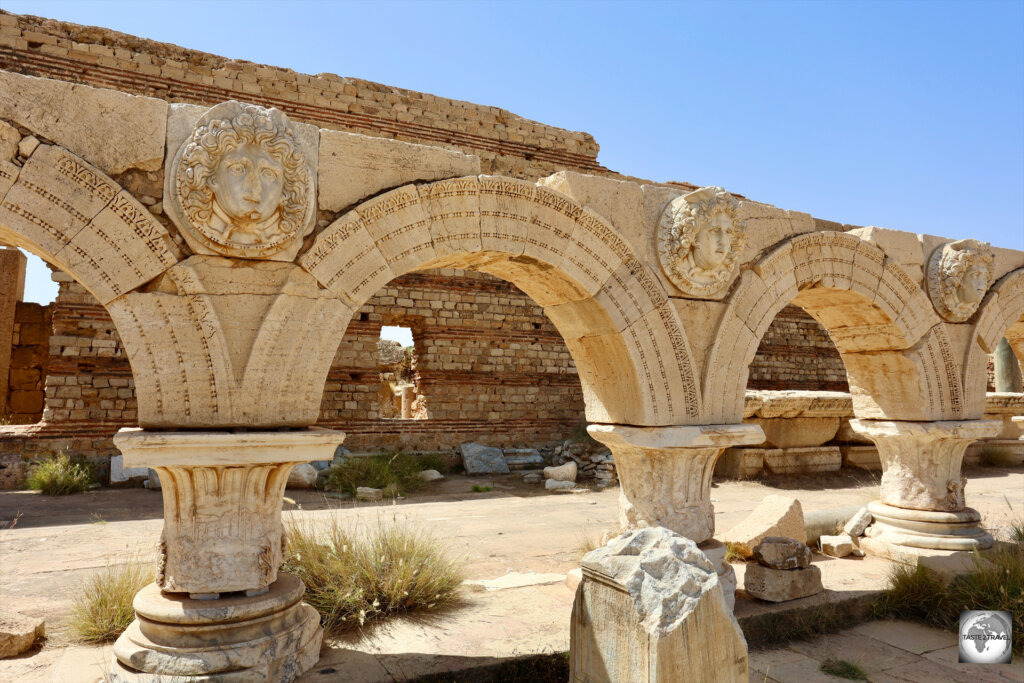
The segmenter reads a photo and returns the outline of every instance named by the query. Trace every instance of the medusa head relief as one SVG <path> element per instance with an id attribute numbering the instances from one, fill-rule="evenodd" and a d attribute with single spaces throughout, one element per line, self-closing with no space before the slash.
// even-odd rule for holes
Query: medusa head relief
<path id="1" fill-rule="evenodd" d="M 738 202 L 721 187 L 705 187 L 674 199 L 665 210 L 659 232 L 659 257 L 664 272 L 681 291 L 692 296 L 713 298 L 724 293 L 733 276 L 746 239 L 746 224 L 737 218 Z"/>
<path id="2" fill-rule="evenodd" d="M 989 244 L 972 239 L 966 239 L 945 244 L 935 249 L 929 260 L 926 279 L 928 294 L 936 310 L 944 320 L 955 323 L 967 321 L 978 308 L 993 279 L 994 269 L 994 255 Z"/>
<path id="3" fill-rule="evenodd" d="M 295 256 L 303 239 L 312 229 L 315 215 L 315 189 L 313 175 L 297 135 L 284 113 L 278 110 L 232 101 L 214 107 L 201 117 L 175 157 L 170 179 L 173 183 L 171 195 L 177 201 L 172 213 L 189 244 L 196 252 L 234 257 L 291 261 Z"/>

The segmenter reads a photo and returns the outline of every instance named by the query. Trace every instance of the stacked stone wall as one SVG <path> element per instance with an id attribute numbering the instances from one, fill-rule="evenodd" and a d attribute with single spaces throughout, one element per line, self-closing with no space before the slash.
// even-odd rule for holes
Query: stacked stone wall
<path id="1" fill-rule="evenodd" d="M 52 307 L 18 301 L 15 311 L 7 391 L 7 417 L 12 424 L 30 424 L 38 422 L 42 417 L 44 402 L 44 390 L 49 362 L 49 346 L 52 329 Z"/>
<path id="2" fill-rule="evenodd" d="M 0 12 L 0 69 L 30 75 L 79 83 L 177 102 L 210 105 L 233 99 L 279 108 L 295 120 L 330 128 L 454 149 L 480 156 L 484 172 L 536 179 L 566 168 L 600 174 L 611 173 L 597 162 L 598 145 L 590 134 L 565 130 L 528 120 L 499 108 L 455 100 L 327 73 L 311 76 L 285 69 L 225 58 L 99 28 Z"/>
<path id="3" fill-rule="evenodd" d="M 786 390 L 849 391 L 845 368 L 838 352 L 824 328 L 800 307 L 788 306 L 780 311 L 762 339 L 755 358 L 750 367 L 747 388 L 761 390 Z"/>

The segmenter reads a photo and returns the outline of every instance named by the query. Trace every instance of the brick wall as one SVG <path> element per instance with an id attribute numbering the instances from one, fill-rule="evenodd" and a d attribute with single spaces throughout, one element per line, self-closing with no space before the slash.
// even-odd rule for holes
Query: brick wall
<path id="1" fill-rule="evenodd" d="M 16 305 L 7 392 L 7 414 L 12 424 L 30 424 L 38 422 L 42 417 L 44 401 L 44 388 L 49 362 L 49 346 L 52 328 L 52 307 L 19 301 Z"/>
<path id="2" fill-rule="evenodd" d="M 445 147 L 480 156 L 484 172 L 536 179 L 566 168 L 602 174 L 611 173 L 597 162 L 598 146 L 592 136 L 531 121 L 499 108 L 469 103 L 332 74 L 304 75 L 290 70 L 225 58 L 95 27 L 89 27 L 0 11 L 0 69 L 128 92 L 176 102 L 212 105 L 232 98 L 278 108 L 296 120 L 328 128 Z"/>
<path id="3" fill-rule="evenodd" d="M 792 389 L 801 390 L 849 391 L 845 369 L 841 357 L 825 330 L 808 314 L 796 306 L 787 306 L 780 311 L 762 339 L 754 360 L 751 364 L 747 385 L 749 389 L 770 390 Z"/>

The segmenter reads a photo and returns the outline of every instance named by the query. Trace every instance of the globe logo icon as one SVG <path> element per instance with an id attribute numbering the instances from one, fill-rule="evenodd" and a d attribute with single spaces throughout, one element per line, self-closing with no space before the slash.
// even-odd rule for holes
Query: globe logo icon
<path id="1" fill-rule="evenodd" d="M 1012 621 L 1009 612 L 1001 611 L 967 610 L 961 612 L 959 635 L 959 661 L 963 663 L 1007 663 L 1011 661 Z"/>

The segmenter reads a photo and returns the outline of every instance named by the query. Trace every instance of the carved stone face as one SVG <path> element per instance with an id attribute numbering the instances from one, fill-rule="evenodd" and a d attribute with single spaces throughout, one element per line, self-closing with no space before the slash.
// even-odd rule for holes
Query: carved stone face
<path id="1" fill-rule="evenodd" d="M 695 264 L 703 270 L 712 270 L 722 265 L 729 255 L 733 240 L 731 232 L 733 225 L 732 221 L 726 213 L 720 212 L 713 216 L 708 226 L 698 232 L 695 236 L 692 251 Z"/>
<path id="2" fill-rule="evenodd" d="M 956 293 L 957 298 L 961 303 L 974 305 L 978 304 L 984 296 L 988 286 L 989 273 L 984 264 L 978 260 L 974 260 L 964 275 L 961 285 L 957 288 Z"/>
<path id="3" fill-rule="evenodd" d="M 279 210 L 283 198 L 284 176 L 284 166 L 265 150 L 250 143 L 225 153 L 222 157 L 213 176 L 209 182 L 214 191 L 215 200 L 226 215 L 240 223 L 259 223 L 267 220 Z"/>

